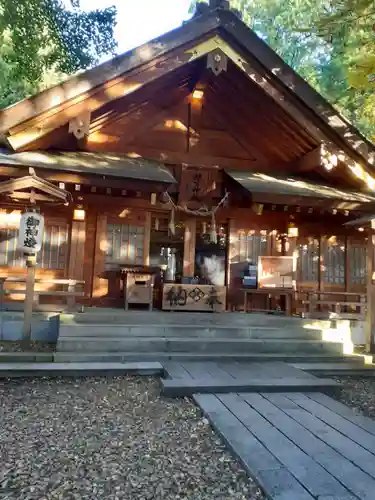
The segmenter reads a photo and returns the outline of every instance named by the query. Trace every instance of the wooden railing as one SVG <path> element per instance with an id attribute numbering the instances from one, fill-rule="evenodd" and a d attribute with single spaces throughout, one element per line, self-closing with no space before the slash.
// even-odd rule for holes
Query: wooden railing
<path id="1" fill-rule="evenodd" d="M 76 298 L 84 296 L 83 286 L 86 282 L 70 279 L 35 279 L 35 285 L 33 305 L 34 310 L 53 310 L 57 309 L 64 310 L 74 310 L 76 305 Z M 26 279 L 21 277 L 0 277 L 0 310 L 8 309 L 13 310 L 17 309 L 16 305 L 21 301 L 9 301 L 5 304 L 6 298 L 10 295 L 26 295 L 26 287 L 17 287 L 18 284 L 26 284 Z M 67 299 L 65 304 L 43 305 L 39 304 L 39 296 L 61 297 Z M 42 289 L 47 285 L 51 285 L 54 289 Z M 76 290 L 79 286 L 80 290 Z M 58 287 L 62 288 L 59 291 Z"/>
<path id="2" fill-rule="evenodd" d="M 300 290 L 298 294 L 303 306 L 303 317 L 326 318 L 349 319 L 364 320 L 366 317 L 367 301 L 367 293 L 349 292 L 323 291 L 308 290 Z"/>

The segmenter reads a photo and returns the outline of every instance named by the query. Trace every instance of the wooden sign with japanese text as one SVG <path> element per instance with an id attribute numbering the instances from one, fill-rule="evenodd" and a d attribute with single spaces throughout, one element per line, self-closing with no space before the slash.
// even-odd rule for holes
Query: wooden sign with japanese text
<path id="1" fill-rule="evenodd" d="M 226 287 L 224 286 L 205 285 L 193 284 L 165 284 L 163 287 L 163 301 L 162 310 L 168 310 L 191 311 L 220 312 L 225 311 L 226 307 Z"/>

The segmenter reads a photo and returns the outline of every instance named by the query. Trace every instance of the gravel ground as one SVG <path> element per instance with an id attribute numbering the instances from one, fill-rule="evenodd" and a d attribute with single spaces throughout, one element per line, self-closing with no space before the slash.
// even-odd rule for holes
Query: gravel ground
<path id="1" fill-rule="evenodd" d="M 343 386 L 336 398 L 341 402 L 353 408 L 368 417 L 375 418 L 375 380 L 372 378 L 359 378 L 345 377 L 339 378 L 335 377 L 334 379 L 343 384 Z"/>
<path id="2" fill-rule="evenodd" d="M 198 500 L 265 499 L 260 491 L 228 453 L 205 419 L 200 417 L 199 410 L 188 400 L 168 400 L 160 398 L 158 383 L 153 378 L 119 377 L 113 379 L 99 378 L 50 380 L 46 379 L 8 381 L 0 383 L 0 500 L 97 500 L 149 500 L 177 500 L 181 499 Z"/>
<path id="3" fill-rule="evenodd" d="M 52 352 L 56 350 L 56 343 L 32 342 L 29 345 L 26 350 L 29 352 Z M 0 341 L 0 352 L 21 352 L 25 350 L 20 342 L 6 341 Z"/>

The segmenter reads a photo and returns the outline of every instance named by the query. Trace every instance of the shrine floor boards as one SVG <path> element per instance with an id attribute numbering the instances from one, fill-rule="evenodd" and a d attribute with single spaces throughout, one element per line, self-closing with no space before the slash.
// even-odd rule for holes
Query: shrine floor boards
<path id="1" fill-rule="evenodd" d="M 164 382 L 173 381 L 176 390 L 178 382 L 184 390 L 189 387 L 196 390 L 192 397 L 218 433 L 241 462 L 250 476 L 257 480 L 270 500 L 373 500 L 375 496 L 375 421 L 358 415 L 349 408 L 319 391 L 313 384 L 321 379 L 283 363 L 195 363 L 165 363 L 164 367 L 169 377 Z M 263 390 L 256 391 L 253 377 L 268 383 Z M 246 381 L 250 389 L 242 391 L 233 388 L 240 385 Z M 288 391 L 278 391 L 276 386 L 287 387 L 290 383 L 294 384 Z M 294 390 L 299 386 L 307 386 L 306 390 Z M 326 380 L 322 385 L 327 384 L 325 388 L 333 389 Z M 215 386 L 222 389 L 215 393 Z M 227 382 L 227 391 L 223 390 Z"/>

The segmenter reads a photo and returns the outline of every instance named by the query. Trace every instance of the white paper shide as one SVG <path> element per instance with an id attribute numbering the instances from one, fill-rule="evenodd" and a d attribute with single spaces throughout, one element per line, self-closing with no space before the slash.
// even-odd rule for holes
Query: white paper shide
<path id="1" fill-rule="evenodd" d="M 44 228 L 44 217 L 38 213 L 34 212 L 27 212 L 22 214 L 20 222 L 18 244 L 18 249 L 22 251 L 26 254 L 34 254 L 40 251 L 42 245 Z"/>

